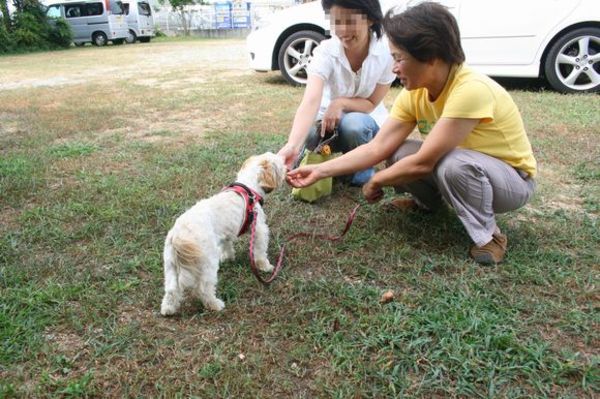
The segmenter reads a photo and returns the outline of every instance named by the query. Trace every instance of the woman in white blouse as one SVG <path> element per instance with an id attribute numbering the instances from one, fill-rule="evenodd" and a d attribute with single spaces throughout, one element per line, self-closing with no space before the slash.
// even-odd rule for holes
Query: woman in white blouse
<path id="1" fill-rule="evenodd" d="M 308 76 L 307 84 L 302 101 L 296 112 L 288 141 L 279 152 L 285 159 L 286 164 L 290 169 L 298 158 L 304 145 L 312 149 L 326 132 L 338 128 L 339 137 L 331 143 L 333 152 L 347 152 L 370 141 L 376 134 L 387 115 L 387 111 L 382 101 L 395 78 L 392 68 L 393 61 L 387 45 L 382 38 L 382 11 L 378 0 L 322 0 L 322 6 L 329 18 L 332 35 L 331 39 L 323 41 L 315 51 L 312 61 L 307 70 Z M 370 168 L 353 174 L 351 184 L 361 186 L 368 181 L 375 171 Z M 320 131 L 317 131 L 317 120 L 322 120 Z"/>

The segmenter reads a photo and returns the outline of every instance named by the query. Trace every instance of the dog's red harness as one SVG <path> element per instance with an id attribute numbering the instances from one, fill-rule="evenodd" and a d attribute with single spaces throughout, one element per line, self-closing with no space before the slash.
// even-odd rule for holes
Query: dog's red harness
<path id="1" fill-rule="evenodd" d="M 285 246 L 281 247 L 277 263 L 270 277 L 266 278 L 262 277 L 255 263 L 254 256 L 254 244 L 256 224 L 256 212 L 253 207 L 257 201 L 263 206 L 263 198 L 254 190 L 241 183 L 235 182 L 225 187 L 222 191 L 234 191 L 243 197 L 246 205 L 245 210 L 244 221 L 238 235 L 239 236 L 243 234 L 251 227 L 251 232 L 249 254 L 252 272 L 260 282 L 266 285 L 270 284 L 276 277 L 280 271 L 283 265 L 283 259 L 285 251 Z M 332 236 L 324 234 L 318 234 L 303 232 L 297 233 L 288 238 L 288 242 L 300 237 L 318 238 L 334 242 L 341 240 L 350 228 L 353 222 L 356 213 L 360 205 L 356 205 L 349 216 L 343 231 L 339 236 Z"/>
<path id="2" fill-rule="evenodd" d="M 243 184 L 238 182 L 235 182 L 225 187 L 222 191 L 233 191 L 240 195 L 244 199 L 245 205 L 244 221 L 243 222 L 239 232 L 238 231 L 238 236 L 243 235 L 248 229 L 251 224 L 252 224 L 255 217 L 254 206 L 257 201 L 261 205 L 263 205 L 263 198 L 254 190 Z"/>

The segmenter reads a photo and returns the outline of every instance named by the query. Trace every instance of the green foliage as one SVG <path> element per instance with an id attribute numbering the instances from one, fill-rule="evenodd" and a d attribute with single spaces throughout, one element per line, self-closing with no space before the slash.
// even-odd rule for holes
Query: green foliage
<path id="1" fill-rule="evenodd" d="M 72 44 L 73 34 L 69 24 L 62 18 L 55 21 L 54 27 L 50 31 L 49 39 L 52 44 L 60 47 L 67 48 Z"/>
<path id="2" fill-rule="evenodd" d="M 56 158 L 66 158 L 84 156 L 92 153 L 97 149 L 94 145 L 83 143 L 77 142 L 72 143 L 68 143 L 54 146 L 49 149 L 49 153 Z"/>
<path id="3" fill-rule="evenodd" d="M 167 35 L 161 30 L 159 24 L 155 25 L 155 37 L 166 37 Z"/>
<path id="4" fill-rule="evenodd" d="M 45 41 L 44 37 L 47 31 L 45 26 L 38 20 L 34 14 L 25 12 L 17 13 L 15 20 L 15 27 L 13 35 L 16 45 L 21 48 L 31 48 L 40 47 Z"/>
<path id="5" fill-rule="evenodd" d="M 14 48 L 14 44 L 12 36 L 10 35 L 5 26 L 3 23 L 0 23 L 0 54 L 2 53 L 6 53 L 10 51 Z"/>
<path id="6" fill-rule="evenodd" d="M 0 53 L 6 53 L 20 51 L 30 51 L 69 47 L 72 41 L 72 34 L 71 29 L 67 22 L 63 19 L 49 20 L 46 15 L 43 7 L 38 0 L 27 0 L 23 2 L 19 2 L 17 11 L 13 14 L 11 23 L 8 30 L 3 24 L 0 28 Z"/>

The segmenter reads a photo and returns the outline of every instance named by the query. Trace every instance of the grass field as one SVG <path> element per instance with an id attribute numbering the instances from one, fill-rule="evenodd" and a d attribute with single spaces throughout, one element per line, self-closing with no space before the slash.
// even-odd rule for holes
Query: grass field
<path id="1" fill-rule="evenodd" d="M 237 243 L 238 258 L 221 266 L 219 292 L 227 306 L 222 313 L 206 312 L 198 301 L 187 301 L 180 315 L 165 319 L 158 314 L 162 291 L 162 244 L 175 218 L 199 198 L 211 195 L 233 179 L 242 161 L 251 154 L 278 150 L 284 143 L 303 90 L 286 85 L 277 73 L 259 74 L 246 70 L 242 41 L 189 40 L 0 57 L 0 391 L 0 397 L 103 397 L 360 398 L 364 397 L 591 398 L 600 395 L 599 355 L 600 199 L 600 95 L 564 95 L 507 82 L 521 110 L 540 168 L 536 197 L 527 207 L 497 218 L 509 238 L 508 260 L 499 267 L 483 268 L 468 259 L 469 238 L 452 212 L 426 215 L 385 211 L 380 204 L 363 206 L 345 240 L 336 244 L 307 240 L 290 242 L 283 272 L 273 285 L 266 289 L 249 273 L 246 236 Z M 288 236 L 299 231 L 339 232 L 354 203 L 364 203 L 359 190 L 336 185 L 334 195 L 313 206 L 291 200 L 288 186 L 268 196 L 266 206 L 272 237 L 272 262 Z M 393 303 L 379 304 L 380 295 L 391 288 L 397 296 Z M 400 89 L 394 87 L 385 100 L 389 106 Z"/>

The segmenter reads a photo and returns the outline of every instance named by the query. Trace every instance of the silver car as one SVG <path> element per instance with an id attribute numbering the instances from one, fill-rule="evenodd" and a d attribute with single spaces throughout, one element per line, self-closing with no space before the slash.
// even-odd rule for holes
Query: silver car
<path id="1" fill-rule="evenodd" d="M 46 13 L 49 18 L 64 18 L 71 27 L 73 34 L 73 42 L 79 46 L 89 42 L 101 47 L 111 41 L 115 44 L 123 44 L 128 34 L 128 29 L 121 1 L 111 0 L 104 1 L 92 0 L 78 1 L 67 1 L 49 4 Z"/>
<path id="2" fill-rule="evenodd" d="M 154 22 L 151 6 L 148 1 L 140 0 L 125 0 L 123 3 L 124 12 L 129 31 L 126 40 L 127 43 L 133 43 L 137 40 L 144 43 L 150 42 L 151 38 L 155 35 Z"/>

